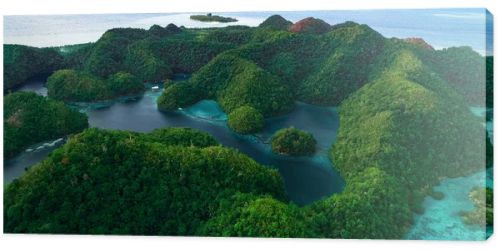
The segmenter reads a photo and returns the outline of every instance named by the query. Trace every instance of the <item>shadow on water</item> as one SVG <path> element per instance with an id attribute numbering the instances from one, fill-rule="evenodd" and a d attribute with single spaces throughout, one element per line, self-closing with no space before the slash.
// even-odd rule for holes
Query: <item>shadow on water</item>
<path id="1" fill-rule="evenodd" d="M 21 86 L 6 91 L 5 94 L 8 94 L 11 90 L 12 92 L 17 91 L 21 91 L 34 92 L 42 96 L 47 96 L 47 89 L 45 86 L 46 78 L 47 80 L 48 76 L 49 75 L 43 74 L 42 75 L 33 77 L 28 80 Z"/>
<path id="2" fill-rule="evenodd" d="M 339 192 L 343 189 L 344 183 L 339 174 L 334 170 L 328 157 L 328 150 L 335 138 L 338 127 L 338 116 L 335 108 L 327 107 L 320 107 L 299 103 L 293 112 L 284 116 L 266 120 L 266 126 L 261 134 L 249 136 L 239 135 L 230 130 L 226 125 L 227 116 L 215 101 L 204 100 L 188 108 L 172 112 L 159 112 L 156 108 L 156 99 L 161 93 L 148 91 L 141 100 L 129 102 L 119 102 L 105 109 L 91 109 L 87 111 L 90 125 L 94 127 L 148 132 L 156 128 L 169 127 L 188 127 L 198 129 L 209 133 L 225 146 L 234 148 L 251 157 L 261 164 L 278 168 L 284 180 L 286 190 L 291 200 L 300 205 L 305 205 L 329 195 Z M 310 131 L 318 141 L 317 153 L 311 157 L 290 157 L 280 156 L 272 153 L 269 144 L 270 138 L 277 129 L 291 126 Z"/>
<path id="3" fill-rule="evenodd" d="M 4 184 L 10 182 L 16 178 L 20 176 L 28 169 L 32 166 L 36 164 L 47 157 L 53 150 L 63 145 L 65 140 L 62 138 L 56 140 L 44 142 L 33 145 L 28 148 L 23 152 L 11 159 L 4 161 Z"/>

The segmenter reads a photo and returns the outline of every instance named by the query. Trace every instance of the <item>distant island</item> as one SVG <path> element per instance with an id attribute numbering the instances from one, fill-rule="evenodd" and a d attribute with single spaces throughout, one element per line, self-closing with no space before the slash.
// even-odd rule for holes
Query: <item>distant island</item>
<path id="1" fill-rule="evenodd" d="M 207 13 L 206 15 L 192 15 L 191 14 L 190 19 L 203 22 L 218 22 L 222 23 L 237 22 L 238 20 L 233 18 L 220 16 L 216 15 L 212 15 L 211 13 Z"/>

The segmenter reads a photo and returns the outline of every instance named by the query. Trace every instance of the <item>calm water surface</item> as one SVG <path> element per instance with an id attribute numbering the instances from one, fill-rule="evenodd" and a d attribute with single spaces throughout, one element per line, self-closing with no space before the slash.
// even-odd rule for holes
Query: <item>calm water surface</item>
<path id="1" fill-rule="evenodd" d="M 284 180 L 286 190 L 291 200 L 300 205 L 304 205 L 342 190 L 344 186 L 343 180 L 333 168 L 328 156 L 328 151 L 335 138 L 339 124 L 338 116 L 335 107 L 320 107 L 298 103 L 295 110 L 287 115 L 266 120 L 266 124 L 262 133 L 252 136 L 245 136 L 234 133 L 226 125 L 227 116 L 214 100 L 204 100 L 188 108 L 168 113 L 158 112 L 156 105 L 156 100 L 162 92 L 147 91 L 142 97 L 124 99 L 111 103 L 82 104 L 77 108 L 88 114 L 90 127 L 148 132 L 156 128 L 171 127 L 186 127 L 195 128 L 209 133 L 225 146 L 235 148 L 251 157 L 260 163 L 278 168 Z M 289 157 L 279 156 L 271 152 L 269 142 L 271 136 L 277 129 L 292 126 L 311 132 L 318 141 L 317 152 L 313 157 Z M 61 144 L 47 145 L 41 148 L 32 147 L 14 159 L 6 162 L 4 170 L 4 181 L 8 182 L 22 174 L 26 168 L 38 162 Z M 46 94 L 46 90 L 43 86 L 43 81 L 32 81 L 21 89 Z"/>
<path id="2" fill-rule="evenodd" d="M 284 11 L 262 12 L 227 12 L 218 14 L 236 18 L 239 22 L 231 23 L 200 22 L 189 19 L 190 14 L 204 14 L 202 13 L 162 13 L 140 14 L 104 14 L 82 15 L 36 15 L 26 16 L 20 15 L 4 17 L 4 43 L 14 43 L 41 47 L 93 42 L 97 40 L 106 30 L 119 27 L 149 28 L 152 24 L 166 25 L 172 22 L 178 26 L 193 27 L 219 27 L 231 25 L 240 25 L 257 26 L 272 14 L 280 14 L 285 18 L 294 22 L 307 17 L 314 17 L 322 19 L 332 25 L 347 21 L 353 21 L 368 25 L 386 37 L 396 37 L 400 38 L 415 37 L 421 37 L 437 49 L 454 46 L 470 46 L 481 54 L 492 54 L 493 34 L 492 16 L 484 9 L 395 9 L 391 10 L 336 10 L 314 11 Z"/>

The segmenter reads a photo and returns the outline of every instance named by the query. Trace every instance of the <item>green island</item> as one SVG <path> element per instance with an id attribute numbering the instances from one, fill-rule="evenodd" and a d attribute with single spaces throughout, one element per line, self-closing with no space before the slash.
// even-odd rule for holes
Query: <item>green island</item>
<path id="1" fill-rule="evenodd" d="M 231 112 L 228 116 L 228 123 L 227 121 L 229 127 L 236 132 L 243 134 L 248 134 L 257 132 L 261 131 L 264 125 L 264 117 L 259 111 L 254 108 L 250 106 L 241 106 Z"/>
<path id="2" fill-rule="evenodd" d="M 191 14 L 190 19 L 203 22 L 218 22 L 222 23 L 237 22 L 238 20 L 233 18 L 220 16 L 218 15 L 213 15 L 212 13 L 208 13 L 205 15 L 192 15 Z"/>
<path id="3" fill-rule="evenodd" d="M 139 94 L 143 92 L 145 88 L 143 84 L 138 78 L 131 74 L 126 72 L 118 72 L 109 76 L 108 79 L 104 80 L 86 72 L 66 69 L 54 72 L 47 80 L 47 84 L 48 94 L 51 98 L 64 101 L 79 102 L 85 102 L 111 99 L 117 97 L 127 95 Z"/>
<path id="4" fill-rule="evenodd" d="M 413 223 L 414 213 L 421 213 L 424 196 L 436 194 L 432 188 L 444 178 L 468 175 L 492 165 L 492 158 L 476 149 L 492 150 L 480 120 L 469 111 L 469 105 L 492 107 L 492 57 L 483 57 L 467 46 L 436 50 L 419 41 L 384 37 L 367 25 L 347 22 L 331 26 L 320 19 L 308 18 L 294 24 L 275 14 L 257 27 L 235 26 L 220 28 L 190 29 L 173 25 L 154 26 L 149 29 L 117 28 L 107 30 L 97 42 L 70 47 L 45 49 L 14 45 L 4 45 L 5 56 L 4 88 L 11 90 L 30 77 L 48 73 L 48 98 L 16 93 L 6 96 L 4 106 L 4 145 L 11 156 L 31 143 L 80 131 L 87 126 L 84 116 L 73 112 L 62 103 L 103 100 L 144 91 L 144 83 L 167 83 L 157 102 L 158 110 L 171 111 L 187 107 L 205 99 L 215 100 L 229 117 L 228 126 L 241 134 L 260 132 L 265 120 L 289 113 L 295 109 L 297 101 L 320 106 L 338 106 L 340 126 L 336 139 L 327 150 L 334 167 L 346 181 L 344 190 L 302 207 L 290 202 L 284 190 L 282 179 L 276 169 L 261 165 L 236 150 L 222 146 L 210 135 L 193 129 L 167 128 L 145 133 L 90 128 L 68 138 L 67 143 L 4 188 L 4 232 L 9 233 L 34 233 L 236 236 L 394 239 L 402 238 Z M 289 128 L 280 130 L 273 139 L 273 151 L 287 155 L 309 155 L 314 153 L 315 140 L 310 134 Z M 175 73 L 191 73 L 192 77 L 184 81 L 169 81 Z M 17 112 L 30 112 L 18 126 Z M 47 122 L 47 132 L 40 130 L 40 114 Z M 32 102 L 31 109 L 17 108 Z M 51 62 L 36 68 L 38 62 Z M 24 128 L 32 134 L 17 132 Z"/>
<path id="5" fill-rule="evenodd" d="M 272 151 L 279 154 L 295 156 L 306 155 L 311 155 L 315 153 L 316 147 L 316 141 L 313 136 L 313 135 L 305 131 L 291 127 L 278 130 L 273 136 L 271 140 L 271 147 Z"/>

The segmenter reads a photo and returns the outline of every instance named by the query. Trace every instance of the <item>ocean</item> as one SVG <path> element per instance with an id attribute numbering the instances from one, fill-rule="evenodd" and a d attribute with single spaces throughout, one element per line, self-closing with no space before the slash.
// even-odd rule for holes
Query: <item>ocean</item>
<path id="1" fill-rule="evenodd" d="M 322 19 L 332 25 L 347 21 L 353 21 L 368 25 L 386 37 L 396 37 L 400 38 L 421 37 L 435 48 L 440 49 L 455 46 L 469 46 L 482 55 L 492 55 L 493 47 L 493 32 L 492 17 L 486 9 L 403 9 L 399 10 L 351 10 L 264 12 L 241 12 L 213 13 L 219 15 L 235 17 L 239 22 L 229 23 L 208 23 L 189 20 L 189 15 L 202 13 L 162 13 L 140 14 L 103 14 L 69 15 L 56 15 L 4 16 L 4 44 L 20 44 L 41 47 L 59 46 L 71 44 L 94 42 L 108 29 L 118 27 L 149 28 L 152 24 L 166 25 L 172 22 L 178 26 L 193 27 L 221 27 L 229 25 L 240 25 L 257 26 L 269 16 L 275 14 L 281 15 L 285 18 L 294 22 L 307 17 L 314 17 Z"/>

